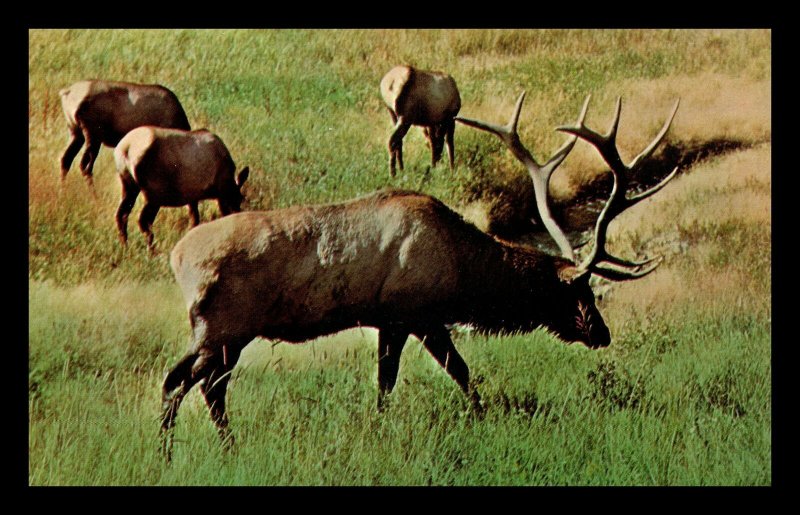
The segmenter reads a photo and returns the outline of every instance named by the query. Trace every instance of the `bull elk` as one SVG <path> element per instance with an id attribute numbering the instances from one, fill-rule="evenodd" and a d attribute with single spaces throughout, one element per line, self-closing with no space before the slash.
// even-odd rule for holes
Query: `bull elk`
<path id="1" fill-rule="evenodd" d="M 432 166 L 436 165 L 442 155 L 443 147 L 446 141 L 451 171 L 454 167 L 454 142 L 455 118 L 461 107 L 460 95 L 455 82 L 451 76 L 441 72 L 420 70 L 409 66 L 395 66 L 383 77 L 380 84 L 381 94 L 395 127 L 388 141 L 390 157 L 390 173 L 393 178 L 396 173 L 396 161 L 403 170 L 402 140 L 412 125 L 421 126 L 432 152 Z"/>
<path id="2" fill-rule="evenodd" d="M 456 350 L 447 328 L 449 324 L 469 324 L 485 332 L 532 331 L 543 325 L 565 341 L 579 341 L 591 348 L 606 347 L 612 337 L 597 307 L 588 279 L 593 273 L 616 280 L 640 278 L 656 268 L 658 259 L 635 263 L 611 256 L 603 249 L 608 222 L 625 208 L 654 193 L 673 177 L 677 170 L 651 190 L 627 199 L 624 187 L 630 172 L 646 159 L 667 132 L 672 116 L 652 144 L 627 167 L 621 162 L 614 143 L 619 112 L 609 135 L 601 136 L 583 125 L 588 99 L 575 126 L 561 128 L 572 136 L 545 165 L 539 166 L 519 140 L 516 129 L 524 92 L 509 123 L 505 127 L 462 118 L 458 121 L 496 134 L 530 170 L 548 229 L 561 246 L 564 255 L 558 256 L 488 236 L 432 196 L 406 191 L 386 190 L 344 203 L 235 214 L 192 229 L 173 249 L 170 262 L 188 309 L 192 332 L 189 350 L 167 374 L 163 384 L 162 449 L 170 459 L 172 430 L 181 400 L 198 382 L 222 440 L 231 443 L 225 404 L 229 378 L 243 348 L 257 336 L 297 343 L 353 327 L 366 326 L 378 328 L 378 409 L 396 384 L 401 353 L 410 334 L 416 336 L 480 411 L 480 397 L 470 383 L 468 366 Z M 550 175 L 571 150 L 578 136 L 592 142 L 611 166 L 616 185 L 596 224 L 594 252 L 579 265 L 561 230 L 548 214 L 545 187 Z"/>
<path id="3" fill-rule="evenodd" d="M 65 179 L 74 159 L 84 144 L 86 148 L 80 162 L 80 169 L 90 187 L 93 183 L 92 176 L 94 163 L 102 144 L 114 148 L 128 132 L 137 127 L 147 125 L 189 130 L 190 126 L 184 110 L 175 94 L 162 85 L 150 85 L 98 80 L 87 80 L 78 82 L 59 91 L 63 111 L 67 121 L 70 139 L 61 159 L 61 180 Z"/>
<path id="4" fill-rule="evenodd" d="M 218 136 L 206 130 L 189 131 L 149 126 L 143 126 L 134 129 L 124 136 L 115 149 L 114 156 L 122 188 L 122 198 L 116 214 L 116 220 L 120 239 L 124 246 L 127 242 L 127 228 L 128 218 L 140 190 L 145 200 L 138 223 L 146 238 L 148 249 L 154 251 L 151 227 L 160 208 L 188 205 L 193 227 L 198 225 L 200 221 L 198 202 L 205 199 L 216 199 L 223 216 L 240 211 L 243 199 L 241 189 L 249 174 L 249 168 L 245 167 L 239 174 L 235 175 L 236 167 L 226 146 Z"/>

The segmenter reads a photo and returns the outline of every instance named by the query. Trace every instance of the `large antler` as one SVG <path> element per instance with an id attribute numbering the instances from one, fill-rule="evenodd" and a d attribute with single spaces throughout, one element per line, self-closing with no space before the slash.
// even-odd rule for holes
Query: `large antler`
<path id="1" fill-rule="evenodd" d="M 583 115 L 575 126 L 561 126 L 556 129 L 577 136 L 593 145 L 599 152 L 610 168 L 614 178 L 611 194 L 596 222 L 594 238 L 595 242 L 593 250 L 579 266 L 580 270 L 592 272 L 612 280 L 622 280 L 639 278 L 651 272 L 660 264 L 662 256 L 638 262 L 628 261 L 608 254 L 605 248 L 607 230 L 610 223 L 621 212 L 662 189 L 677 174 L 678 166 L 658 184 L 643 192 L 630 197 L 626 196 L 631 175 L 652 153 L 665 136 L 677 111 L 680 100 L 676 101 L 671 114 L 654 140 L 627 166 L 623 163 L 616 146 L 616 139 L 621 110 L 621 98 L 617 98 L 616 113 L 610 128 L 606 134 L 602 135 L 583 125 Z M 589 97 L 584 105 L 584 115 L 588 105 Z"/>
<path id="2" fill-rule="evenodd" d="M 457 116 L 456 120 L 467 125 L 495 134 L 509 149 L 515 157 L 525 165 L 532 179 L 537 207 L 544 225 L 559 247 L 564 257 L 575 262 L 575 256 L 574 251 L 565 235 L 552 216 L 548 204 L 548 188 L 550 179 L 553 172 L 561 163 L 572 149 L 577 140 L 576 136 L 571 137 L 544 165 L 539 165 L 528 150 L 522 145 L 517 131 L 517 127 L 522 105 L 526 92 L 523 91 L 517 101 L 514 112 L 508 123 L 503 126 Z M 588 96 L 577 122 L 577 127 L 583 127 L 583 122 L 588 106 Z"/>

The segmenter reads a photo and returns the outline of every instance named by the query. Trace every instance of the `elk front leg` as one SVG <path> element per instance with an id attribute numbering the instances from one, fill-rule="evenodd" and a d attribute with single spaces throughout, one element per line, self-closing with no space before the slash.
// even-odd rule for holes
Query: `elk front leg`
<path id="1" fill-rule="evenodd" d="M 228 215 L 232 213 L 233 211 L 226 201 L 221 198 L 217 200 L 217 202 L 220 212 L 223 217 Z"/>
<path id="2" fill-rule="evenodd" d="M 147 245 L 152 255 L 155 254 L 155 249 L 153 243 L 153 234 L 151 230 L 152 225 L 160 208 L 158 205 L 150 203 L 146 203 L 143 207 L 138 221 L 140 230 L 142 231 L 146 238 Z"/>
<path id="3" fill-rule="evenodd" d="M 200 222 L 200 217 L 198 205 L 197 201 L 188 204 L 188 206 L 191 222 L 191 227 L 196 227 Z"/>
<path id="4" fill-rule="evenodd" d="M 423 132 L 431 152 L 431 166 L 435 167 L 441 157 L 444 145 L 444 139 L 445 137 L 443 125 L 434 125 L 432 126 L 423 128 Z"/>
<path id="5" fill-rule="evenodd" d="M 450 169 L 454 171 L 454 141 L 455 119 L 445 122 L 445 143 L 447 148 L 448 156 L 450 163 Z"/>
<path id="6" fill-rule="evenodd" d="M 397 118 L 394 131 L 390 137 L 388 144 L 390 156 L 390 173 L 393 178 L 396 174 L 395 169 L 396 160 L 397 161 L 401 170 L 403 170 L 402 147 L 402 140 L 409 129 L 410 125 L 405 123 L 402 116 Z"/>
<path id="7" fill-rule="evenodd" d="M 483 412 L 480 403 L 480 397 L 475 388 L 470 385 L 469 378 L 469 370 L 467 365 L 456 349 L 446 328 L 442 326 L 415 333 L 422 340 L 423 344 L 428 351 L 456 382 L 462 390 L 469 398 L 474 409 L 478 412 Z"/>
<path id="8" fill-rule="evenodd" d="M 378 411 L 382 411 L 384 407 L 385 398 L 392 390 L 396 383 L 399 368 L 400 356 L 410 332 L 401 329 L 393 328 L 382 328 L 379 332 L 378 357 L 378 374 L 379 392 L 377 406 Z"/>
<path id="9" fill-rule="evenodd" d="M 76 128 L 70 130 L 70 139 L 61 159 L 61 180 L 64 181 L 74 159 L 77 155 L 84 143 L 85 139 L 81 131 Z"/>

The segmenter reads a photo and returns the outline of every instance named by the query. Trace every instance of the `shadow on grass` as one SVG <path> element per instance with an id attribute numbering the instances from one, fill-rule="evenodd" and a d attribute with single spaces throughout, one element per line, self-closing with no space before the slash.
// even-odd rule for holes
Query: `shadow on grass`
<path id="1" fill-rule="evenodd" d="M 542 224 L 535 203 L 532 184 L 526 173 L 504 184 L 491 183 L 487 178 L 492 174 L 479 172 L 478 179 L 467 188 L 471 200 L 489 200 L 487 232 L 504 239 L 528 243 L 547 250 L 558 251 Z M 665 177 L 677 166 L 679 175 L 685 173 L 698 163 L 723 154 L 751 147 L 752 144 L 740 141 L 716 139 L 708 141 L 668 143 L 638 170 L 631 179 L 632 191 L 643 191 L 655 185 Z M 594 180 L 582 186 L 571 199 L 551 204 L 551 212 L 575 247 L 585 238 L 584 232 L 592 229 L 605 200 L 610 193 L 613 181 L 611 174 L 603 173 Z"/>

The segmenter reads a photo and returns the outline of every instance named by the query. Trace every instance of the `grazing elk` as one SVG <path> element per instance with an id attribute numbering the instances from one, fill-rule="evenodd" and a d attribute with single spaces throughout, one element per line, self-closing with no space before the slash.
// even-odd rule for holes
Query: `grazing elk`
<path id="1" fill-rule="evenodd" d="M 451 76 L 440 72 L 418 70 L 409 66 L 395 66 L 381 79 L 380 88 L 381 94 L 394 124 L 394 130 L 388 141 L 391 176 L 395 176 L 395 161 L 403 170 L 402 139 L 412 125 L 422 126 L 424 133 L 432 152 L 432 167 L 441 159 L 444 144 L 446 141 L 451 171 L 454 166 L 454 142 L 455 118 L 461 107 L 460 95 L 455 82 Z"/>
<path id="2" fill-rule="evenodd" d="M 182 398 L 198 382 L 220 434 L 229 443 L 225 398 L 231 372 L 245 346 L 257 336 L 297 343 L 360 325 L 378 328 L 378 409 L 396 382 L 401 352 L 410 334 L 415 336 L 480 410 L 479 396 L 470 384 L 468 367 L 454 346 L 446 326 L 457 323 L 469 324 L 488 332 L 531 331 L 543 325 L 566 341 L 579 341 L 591 348 L 608 346 L 612 337 L 597 308 L 588 277 L 593 273 L 617 280 L 641 277 L 657 267 L 659 259 L 634 263 L 610 256 L 603 248 L 608 222 L 625 208 L 660 189 L 675 173 L 647 192 L 626 199 L 624 185 L 630 171 L 651 153 L 668 129 L 671 118 L 653 142 L 628 168 L 619 160 L 614 141 L 617 120 L 610 135 L 601 137 L 583 125 L 588 99 L 576 126 L 562 129 L 574 135 L 545 165 L 539 166 L 519 141 L 516 128 L 524 92 L 509 123 L 503 127 L 465 119 L 459 121 L 497 134 L 530 171 L 539 194 L 551 174 L 571 150 L 578 135 L 595 145 L 610 164 L 616 180 L 614 189 L 596 225 L 594 252 L 580 264 L 552 218 L 543 214 L 554 237 L 563 244 L 564 256 L 553 256 L 536 249 L 496 239 L 484 233 L 433 197 L 408 191 L 382 191 L 349 202 L 236 214 L 198 227 L 188 232 L 172 251 L 171 264 L 188 309 L 193 334 L 187 354 L 168 372 L 163 384 L 162 446 L 169 460 L 172 428 Z M 541 210 L 547 212 L 546 196 L 538 195 Z"/>
<path id="3" fill-rule="evenodd" d="M 190 126 L 186 115 L 176 95 L 168 89 L 159 85 L 148 85 L 97 80 L 87 80 L 78 82 L 59 91 L 62 106 L 70 133 L 70 138 L 61 160 L 61 178 L 64 180 L 76 155 L 85 143 L 86 149 L 80 161 L 80 168 L 88 184 L 92 186 L 92 169 L 102 143 L 114 148 L 128 131 L 140 126 L 149 125 L 188 130 Z"/>
<path id="4" fill-rule="evenodd" d="M 130 131 L 119 143 L 113 152 L 122 187 L 122 199 L 116 214 L 116 220 L 120 238 L 123 244 L 127 244 L 127 227 L 128 217 L 140 191 L 145 200 L 139 219 L 139 227 L 146 237 L 148 247 L 154 251 L 151 227 L 160 207 L 176 207 L 188 204 L 193 228 L 201 222 L 197 202 L 206 199 L 217 199 L 222 216 L 241 211 L 242 198 L 241 189 L 249 174 L 249 168 L 245 167 L 239 174 L 235 176 L 235 164 L 221 138 L 206 130 L 188 131 L 149 126 L 143 126 Z"/>

